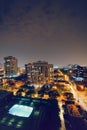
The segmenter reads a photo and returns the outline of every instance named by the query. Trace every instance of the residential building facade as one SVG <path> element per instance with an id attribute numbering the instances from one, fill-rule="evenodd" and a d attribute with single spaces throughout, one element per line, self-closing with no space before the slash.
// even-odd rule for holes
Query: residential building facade
<path id="1" fill-rule="evenodd" d="M 48 62 L 44 61 L 36 61 L 38 62 L 29 63 L 25 65 L 25 70 L 27 74 L 30 81 L 34 83 L 41 83 L 42 84 L 48 82 L 52 82 L 53 80 L 53 75 L 54 69 L 53 68 L 53 64 L 48 64 Z"/>
<path id="2" fill-rule="evenodd" d="M 12 56 L 7 56 L 9 57 L 4 57 L 4 64 L 5 76 L 9 76 L 7 77 L 12 76 L 13 76 L 17 74 L 18 70 L 18 62 L 17 58 L 16 58 Z"/>

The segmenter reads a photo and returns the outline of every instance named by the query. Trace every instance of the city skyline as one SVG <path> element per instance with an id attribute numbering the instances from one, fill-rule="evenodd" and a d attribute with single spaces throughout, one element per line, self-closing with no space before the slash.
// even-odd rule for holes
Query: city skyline
<path id="1" fill-rule="evenodd" d="M 87 46 L 86 41 L 87 43 L 87 36 L 86 38 L 87 28 L 86 24 L 87 22 L 87 14 L 86 1 L 84 0 L 77 0 L 73 1 L 65 0 L 67 1 L 61 0 L 54 0 L 56 1 L 48 0 L 38 0 L 37 2 L 34 0 L 21 0 L 17 1 L 13 0 L 14 1 L 8 0 L 4 0 L 0 2 L 0 55 L 0 62 L 4 63 L 3 62 L 3 57 L 11 55 L 17 57 L 19 62 L 19 66 L 24 66 L 24 64 L 31 62 L 40 60 L 44 60 L 59 66 L 65 66 L 68 64 L 72 64 L 87 65 L 86 55 Z"/>
<path id="2" fill-rule="evenodd" d="M 36 63 L 47 63 L 53 65 L 54 68 L 66 68 L 64 67 L 68 68 L 68 67 L 77 65 L 78 66 L 87 67 L 87 65 L 75 64 L 71 63 L 73 64 L 67 63 L 69 64 L 59 66 L 57 63 L 56 65 L 53 63 L 49 63 L 49 61 L 45 60 L 40 59 L 42 60 L 33 61 L 22 64 L 22 67 L 20 64 L 20 58 L 18 59 L 17 57 L 11 56 L 5 56 L 8 57 L 12 57 L 16 58 L 18 63 L 16 64 L 18 64 L 18 68 L 23 69 L 26 65 Z M 6 57 L 3 57 L 3 61 L 1 62 L 0 63 L 0 68 L 3 68 L 5 63 L 4 58 Z"/>

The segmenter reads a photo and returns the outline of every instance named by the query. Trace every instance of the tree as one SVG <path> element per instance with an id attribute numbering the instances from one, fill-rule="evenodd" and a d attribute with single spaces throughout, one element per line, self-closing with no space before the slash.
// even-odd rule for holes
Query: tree
<path id="1" fill-rule="evenodd" d="M 54 99 L 58 97 L 59 96 L 60 96 L 57 90 L 52 90 L 48 92 L 49 97 Z"/>

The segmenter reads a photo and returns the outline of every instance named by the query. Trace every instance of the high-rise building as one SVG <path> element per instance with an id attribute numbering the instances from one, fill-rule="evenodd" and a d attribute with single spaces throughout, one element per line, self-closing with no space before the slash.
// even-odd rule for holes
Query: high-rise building
<path id="1" fill-rule="evenodd" d="M 3 85 L 3 81 L 4 73 L 4 68 L 3 64 L 0 63 L 0 85 Z"/>
<path id="2" fill-rule="evenodd" d="M 4 62 L 5 60 L 4 64 L 5 76 L 13 76 L 17 74 L 18 68 L 18 62 L 16 58 L 12 56 L 6 56 L 8 57 L 4 57 Z"/>
<path id="3" fill-rule="evenodd" d="M 54 80 L 54 65 L 52 64 L 48 64 L 48 80 L 49 82 L 53 82 Z"/>
<path id="4" fill-rule="evenodd" d="M 44 61 L 39 61 L 31 63 L 25 65 L 25 69 L 30 81 L 36 83 L 43 83 L 41 84 L 48 82 L 52 82 L 53 80 L 53 75 L 54 69 L 53 68 L 53 64 L 48 64 L 48 62 Z"/>

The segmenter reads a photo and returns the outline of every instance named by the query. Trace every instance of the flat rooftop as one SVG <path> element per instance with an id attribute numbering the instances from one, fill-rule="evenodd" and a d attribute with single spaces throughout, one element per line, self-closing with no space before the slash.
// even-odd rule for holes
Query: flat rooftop
<path id="1" fill-rule="evenodd" d="M 49 130 L 58 130 L 58 111 L 57 104 L 56 100 L 47 100 L 37 99 L 27 98 L 11 96 L 9 102 L 6 100 L 2 105 L 0 109 L 0 130 L 7 130 L 11 129 L 16 130 Z"/>

